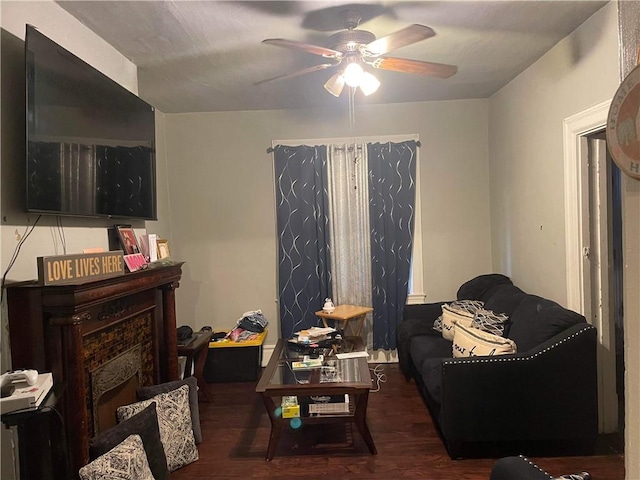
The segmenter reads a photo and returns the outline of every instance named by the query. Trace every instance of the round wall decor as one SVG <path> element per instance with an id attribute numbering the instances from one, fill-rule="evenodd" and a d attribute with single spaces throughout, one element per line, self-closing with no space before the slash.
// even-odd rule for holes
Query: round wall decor
<path id="1" fill-rule="evenodd" d="M 625 78 L 619 87 L 613 99 L 609 110 L 606 130 L 607 144 L 614 161 L 621 170 L 631 177 L 640 180 L 640 64 Z"/>

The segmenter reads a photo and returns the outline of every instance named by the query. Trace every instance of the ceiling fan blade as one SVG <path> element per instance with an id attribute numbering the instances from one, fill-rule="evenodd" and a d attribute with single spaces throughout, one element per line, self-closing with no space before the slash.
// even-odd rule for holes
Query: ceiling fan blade
<path id="1" fill-rule="evenodd" d="M 254 85 L 259 85 L 267 82 L 300 76 L 310 73 L 328 68 L 337 65 L 335 64 L 321 64 L 299 70 L 267 79 L 254 83 Z"/>
<path id="2" fill-rule="evenodd" d="M 371 42 L 364 47 L 363 55 L 377 56 L 388 52 L 392 50 L 400 48 L 434 36 L 435 32 L 429 27 L 417 24 L 412 24 L 402 29 L 380 38 Z"/>
<path id="3" fill-rule="evenodd" d="M 457 72 L 458 66 L 443 64 L 391 57 L 380 57 L 369 63 L 375 68 L 413 74 L 435 76 L 442 78 L 447 78 L 453 75 Z"/>
<path id="4" fill-rule="evenodd" d="M 326 58 L 342 58 L 342 52 L 319 46 L 296 41 L 276 38 L 274 39 L 266 39 L 262 41 L 262 43 L 287 48 L 291 48 L 301 50 L 316 55 L 322 56 Z"/>

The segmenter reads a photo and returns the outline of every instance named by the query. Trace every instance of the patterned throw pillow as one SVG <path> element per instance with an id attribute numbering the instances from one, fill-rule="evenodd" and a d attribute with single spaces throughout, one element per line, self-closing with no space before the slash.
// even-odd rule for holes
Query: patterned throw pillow
<path id="1" fill-rule="evenodd" d="M 193 375 L 182 380 L 172 381 L 157 385 L 142 387 L 137 390 L 137 400 L 147 400 L 152 398 L 161 393 L 166 393 L 185 385 L 189 385 L 189 400 L 192 424 L 196 444 L 201 443 L 202 438 L 199 414 L 198 397 L 198 391 L 197 380 Z"/>
<path id="2" fill-rule="evenodd" d="M 183 385 L 175 390 L 165 393 L 159 394 L 151 399 L 120 407 L 117 410 L 118 421 L 122 421 L 131 417 L 141 411 L 154 401 L 157 405 L 157 414 L 161 441 L 163 445 L 169 470 L 173 471 L 181 467 L 198 460 L 199 456 L 193 433 L 189 403 L 189 385 Z"/>
<path id="3" fill-rule="evenodd" d="M 93 460 L 111 450 L 131 435 L 139 435 L 143 443 L 151 471 L 155 480 L 169 480 L 169 474 L 166 458 L 160 436 L 156 407 L 156 403 L 154 402 L 137 414 L 100 433 L 90 441 L 89 447 L 90 459 Z"/>
<path id="4" fill-rule="evenodd" d="M 582 472 L 580 473 L 564 475 L 555 478 L 552 480 L 591 480 L 591 475 L 587 472 Z"/>
<path id="5" fill-rule="evenodd" d="M 479 329 L 498 336 L 504 336 L 504 332 L 506 324 L 510 318 L 506 314 L 498 313 L 481 308 L 477 310 L 471 323 L 471 327 Z"/>
<path id="6" fill-rule="evenodd" d="M 511 340 L 485 332 L 481 330 L 466 326 L 458 322 L 454 327 L 454 335 L 452 351 L 454 357 L 458 358 L 463 357 L 486 356 L 509 354 L 516 353 L 516 344 Z"/>
<path id="7" fill-rule="evenodd" d="M 470 326 L 475 313 L 478 309 L 483 307 L 484 303 L 480 301 L 470 300 L 460 300 L 449 303 L 451 304 L 442 304 L 442 334 L 443 338 L 452 341 L 454 332 L 453 327 L 457 322 L 461 322 L 466 325 Z"/>
<path id="8" fill-rule="evenodd" d="M 124 480 L 154 480 L 140 436 L 136 434 L 128 437 L 121 443 L 105 454 L 99 457 L 79 470 L 79 475 L 82 480 L 111 480 L 115 479 Z"/>

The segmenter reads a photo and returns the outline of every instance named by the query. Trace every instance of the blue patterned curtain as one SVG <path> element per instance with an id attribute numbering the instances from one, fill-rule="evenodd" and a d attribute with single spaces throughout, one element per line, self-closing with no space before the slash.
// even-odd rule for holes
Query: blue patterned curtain
<path id="1" fill-rule="evenodd" d="M 368 144 L 369 188 L 372 268 L 373 342 L 373 349 L 395 349 L 397 328 L 402 316 L 407 297 L 411 260 L 414 218 L 416 161 L 416 152 L 417 144 L 414 140 L 400 143 Z"/>
<path id="2" fill-rule="evenodd" d="M 328 225 L 327 164 L 327 146 L 279 146 L 274 147 L 276 188 L 276 206 L 279 258 L 278 276 L 279 280 L 280 323 L 282 338 L 290 338 L 294 332 L 316 325 L 318 320 L 314 313 L 321 309 L 325 298 L 331 297 L 330 258 Z"/>

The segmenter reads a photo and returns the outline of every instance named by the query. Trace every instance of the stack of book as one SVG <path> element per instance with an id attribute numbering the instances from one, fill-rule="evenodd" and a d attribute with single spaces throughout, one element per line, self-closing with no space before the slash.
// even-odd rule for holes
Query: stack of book
<path id="1" fill-rule="evenodd" d="M 329 327 L 312 327 L 312 328 L 296 332 L 290 342 L 294 343 L 303 344 L 312 344 L 317 343 L 330 338 L 330 334 L 336 331 L 335 328 Z"/>

